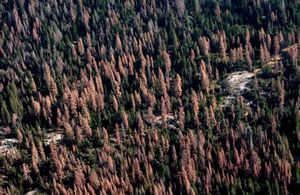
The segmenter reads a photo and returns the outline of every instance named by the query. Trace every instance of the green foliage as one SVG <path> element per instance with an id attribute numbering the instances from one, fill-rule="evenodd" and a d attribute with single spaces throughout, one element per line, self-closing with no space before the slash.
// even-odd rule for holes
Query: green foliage
<path id="1" fill-rule="evenodd" d="M 6 106 L 6 104 L 1 98 L 0 102 L 1 100 L 1 104 L 0 108 L 1 106 L 0 114 L 0 118 L 1 118 L 0 122 L 3 123 L 9 123 L 11 121 L 11 117 L 8 110 Z"/>
<path id="2" fill-rule="evenodd" d="M 299 141 L 300 128 L 299 103 L 299 51 L 289 51 L 291 45 L 299 43 L 300 1 L 275 0 L 263 1 L 237 1 L 201 1 L 196 0 L 156 1 L 87 0 L 83 1 L 11 1 L 5 0 L 0 5 L 0 116 L 0 125 L 12 131 L 0 137 L 1 144 L 3 139 L 17 139 L 16 149 L 19 153 L 9 156 L 0 155 L 1 175 L 7 176 L 5 180 L 0 180 L 0 194 L 2 188 L 12 194 L 23 194 L 37 187 L 48 194 L 69 192 L 84 193 L 92 191 L 114 194 L 122 193 L 129 194 L 164 194 L 169 189 L 174 194 L 269 194 L 298 193 L 300 178 L 298 158 L 300 148 Z M 222 83 L 231 72 L 246 71 L 258 71 L 247 85 L 251 90 L 232 95 Z M 262 44 L 266 56 L 275 57 L 276 37 L 280 47 L 277 56 L 283 58 L 273 65 L 260 58 Z M 45 144 L 50 131 L 64 135 L 63 139 L 54 146 Z M 174 90 L 176 74 L 181 78 L 182 95 L 175 95 Z M 97 172 L 101 185 L 93 184 L 89 177 L 91 169 Z M 203 89 L 201 71 L 208 75 L 209 90 Z M 169 71 L 162 56 L 163 52 L 169 53 L 171 62 Z M 253 64 L 250 69 L 245 59 L 247 49 Z M 222 105 L 229 95 L 234 99 L 229 106 Z M 127 114 L 129 128 L 125 127 L 122 112 Z M 83 175 L 75 177 L 72 173 L 82 168 Z M 49 64 L 50 74 L 45 75 L 44 64 Z M 159 80 L 158 69 L 163 71 L 164 80 Z M 114 44 L 117 33 L 122 44 Z M 195 101 L 191 101 L 192 88 L 196 95 Z M 117 109 L 113 108 L 113 96 L 118 104 Z M 30 84 L 33 79 L 36 84 L 36 91 Z M 136 158 L 140 168 L 132 166 Z M 201 59 L 205 62 L 205 68 L 200 68 Z M 178 127 L 181 116 L 184 128 Z M 160 90 L 162 82 L 166 87 L 166 91 Z M 52 92 L 53 85 L 57 87 L 57 94 Z M 249 30 L 249 43 L 245 36 Z M 209 43 L 200 42 L 204 37 Z M 199 124 L 194 123 L 199 117 Z M 283 83 L 278 86 L 277 80 Z"/>

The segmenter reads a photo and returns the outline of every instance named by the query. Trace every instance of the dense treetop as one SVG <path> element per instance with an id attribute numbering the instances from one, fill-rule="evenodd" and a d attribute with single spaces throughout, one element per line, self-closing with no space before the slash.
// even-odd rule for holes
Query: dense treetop
<path id="1" fill-rule="evenodd" d="M 300 190 L 300 72 L 299 55 L 300 33 L 300 1 L 293 0 L 97 0 L 2 0 L 0 4 L 0 194 L 23 194 L 32 190 L 42 194 L 249 194 L 297 194 Z"/>

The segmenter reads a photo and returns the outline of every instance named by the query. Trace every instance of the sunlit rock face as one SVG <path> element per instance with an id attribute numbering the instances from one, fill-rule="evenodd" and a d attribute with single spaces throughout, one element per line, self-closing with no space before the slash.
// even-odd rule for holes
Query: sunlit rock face
<path id="1" fill-rule="evenodd" d="M 250 88 L 246 86 L 251 80 L 254 76 L 255 74 L 251 72 L 245 71 L 237 71 L 239 72 L 234 72 L 228 75 L 228 76 L 226 79 L 226 83 L 230 94 L 235 95 L 239 95 L 245 91 L 250 90 Z"/>
<path id="2" fill-rule="evenodd" d="M 15 158 L 17 159 L 20 156 L 17 146 L 19 143 L 20 142 L 16 139 L 12 138 L 6 138 L 8 139 L 4 139 L 0 141 L 0 155 L 3 156 Z"/>

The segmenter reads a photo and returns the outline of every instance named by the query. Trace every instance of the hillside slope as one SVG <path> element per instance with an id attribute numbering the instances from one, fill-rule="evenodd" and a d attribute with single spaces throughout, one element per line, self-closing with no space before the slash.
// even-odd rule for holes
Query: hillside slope
<path id="1" fill-rule="evenodd" d="M 222 0 L 84 0 L 1 0 L 0 5 L 0 194 L 119 194 L 298 194 L 300 190 L 300 73 L 299 54 L 300 34 L 300 1 L 280 0 Z"/>

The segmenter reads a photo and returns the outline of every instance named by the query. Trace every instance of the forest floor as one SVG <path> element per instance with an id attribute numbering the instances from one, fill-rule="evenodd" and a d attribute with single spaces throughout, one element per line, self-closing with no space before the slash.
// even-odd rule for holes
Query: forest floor
<path id="1" fill-rule="evenodd" d="M 247 71 L 238 71 L 228 74 L 224 81 L 226 85 L 226 91 L 230 94 L 225 96 L 221 104 L 221 107 L 225 107 L 231 105 L 235 101 L 238 96 L 243 96 L 244 92 L 252 90 L 249 84 L 253 79 L 254 77 L 262 72 L 262 68 L 255 68 L 253 72 Z M 3 126 L 0 130 L 0 135 L 2 135 L 2 138 L 0 138 L 0 154 L 5 156 L 9 153 L 13 153 L 16 152 L 19 143 L 17 139 L 7 138 L 6 134 L 7 134 L 6 130 Z M 281 53 L 271 57 L 268 61 L 263 67 L 273 67 L 280 61 L 284 59 L 283 53 L 290 49 L 294 49 L 295 47 L 299 47 L 299 44 L 295 44 L 283 49 Z M 45 140 L 45 145 L 50 145 L 51 142 L 58 143 L 63 137 L 62 129 L 58 131 L 50 132 L 46 134 Z M 173 115 L 169 115 L 165 117 L 166 122 L 171 129 L 175 129 L 179 122 L 175 119 Z M 162 116 L 155 117 L 154 123 L 160 127 L 164 122 Z M 250 101 L 245 100 L 246 104 L 250 104 Z"/>
<path id="2" fill-rule="evenodd" d="M 227 75 L 228 76 L 224 79 L 225 87 L 226 85 L 226 90 L 229 94 L 230 95 L 226 96 L 221 104 L 221 107 L 225 107 L 231 105 L 235 99 L 239 96 L 242 96 L 244 92 L 249 91 L 252 89 L 249 87 L 249 83 L 253 80 L 254 77 L 262 72 L 262 68 L 257 68 L 252 71 L 254 72 L 246 71 L 239 71 L 233 72 Z M 283 60 L 284 57 L 283 54 L 285 52 L 296 47 L 299 47 L 299 44 L 294 44 L 290 46 L 283 49 L 281 53 L 273 56 L 268 60 L 263 67 L 274 67 L 278 62 Z"/>
<path id="3" fill-rule="evenodd" d="M 3 140 L 0 143 L 0 152 L 3 156 L 12 155 L 16 152 L 17 152 L 17 148 L 16 145 L 20 142 L 16 139 L 12 138 L 7 138 Z"/>

